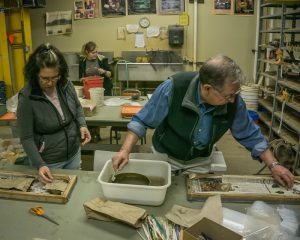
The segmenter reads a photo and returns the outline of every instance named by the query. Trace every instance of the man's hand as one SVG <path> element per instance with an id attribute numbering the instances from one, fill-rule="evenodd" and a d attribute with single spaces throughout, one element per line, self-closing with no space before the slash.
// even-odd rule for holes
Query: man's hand
<path id="1" fill-rule="evenodd" d="M 135 145 L 139 138 L 138 135 L 133 132 L 129 130 L 127 134 L 124 142 L 120 150 L 116 155 L 112 157 L 112 161 L 113 167 L 115 170 L 122 170 L 124 166 L 128 163 L 129 159 L 129 153 L 130 153 L 133 146 Z"/>
<path id="2" fill-rule="evenodd" d="M 292 173 L 289 170 L 282 166 L 278 165 L 275 165 L 271 170 L 272 176 L 273 174 L 274 179 L 276 179 L 280 185 L 285 186 L 289 188 L 291 188 L 293 186 L 294 182 L 294 177 Z"/>
<path id="3" fill-rule="evenodd" d="M 90 142 L 91 138 L 91 136 L 89 131 L 86 127 L 82 127 L 80 128 L 81 140 L 81 144 L 83 147 L 86 143 Z"/>
<path id="4" fill-rule="evenodd" d="M 292 173 L 287 169 L 279 164 L 270 149 L 268 149 L 260 155 L 260 157 L 269 168 L 275 180 L 278 181 L 279 184 L 285 187 L 291 188 L 293 186 L 294 182 L 294 177 Z"/>
<path id="5" fill-rule="evenodd" d="M 113 167 L 114 169 L 119 171 L 123 169 L 124 166 L 128 163 L 129 159 L 129 153 L 126 151 L 119 150 L 121 151 L 117 153 L 117 154 L 112 157 L 112 161 Z"/>
<path id="6" fill-rule="evenodd" d="M 47 166 L 43 166 L 39 168 L 38 173 L 39 179 L 42 183 L 46 184 L 47 183 L 51 183 L 53 180 L 54 179 L 48 167 Z"/>

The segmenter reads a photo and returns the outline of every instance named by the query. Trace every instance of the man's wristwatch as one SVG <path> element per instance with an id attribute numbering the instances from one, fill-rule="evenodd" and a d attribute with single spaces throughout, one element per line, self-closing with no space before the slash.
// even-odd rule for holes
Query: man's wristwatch
<path id="1" fill-rule="evenodd" d="M 275 166 L 280 165 L 281 165 L 279 162 L 275 161 L 271 163 L 268 167 L 271 171 Z"/>

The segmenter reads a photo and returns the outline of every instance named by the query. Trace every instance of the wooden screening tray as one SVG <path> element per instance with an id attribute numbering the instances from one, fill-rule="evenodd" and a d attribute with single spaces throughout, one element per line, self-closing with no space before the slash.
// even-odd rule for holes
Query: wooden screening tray
<path id="1" fill-rule="evenodd" d="M 135 114 L 139 112 L 143 107 L 144 106 L 134 106 L 126 105 L 122 105 L 121 108 L 121 114 L 123 118 L 130 118 Z"/>
<path id="2" fill-rule="evenodd" d="M 33 181 L 27 191 L 25 191 L 14 189 L 8 189 L 0 188 L 0 197 L 3 198 L 18 199 L 25 200 L 38 201 L 47 202 L 62 203 L 66 203 L 70 196 L 72 190 L 76 182 L 76 175 L 52 174 L 53 178 L 58 180 L 62 180 L 62 182 L 66 183 L 66 188 L 62 191 L 57 191 L 49 192 L 45 190 L 40 190 L 43 192 L 35 191 L 34 193 L 33 186 L 38 184 L 37 175 L 23 173 L 19 172 L 11 171 L 0 171 L 0 183 L 8 179 L 14 178 L 15 179 L 20 178 L 24 178 L 28 179 L 32 178 Z"/>
<path id="3" fill-rule="evenodd" d="M 187 178 L 187 195 L 189 200 L 194 200 L 206 198 L 213 195 L 221 195 L 222 199 L 228 199 L 240 201 L 251 201 L 255 200 L 276 201 L 296 201 L 300 202 L 300 181 L 295 182 L 292 189 L 287 189 L 278 185 L 271 176 L 235 175 L 224 175 L 220 176 L 195 174 L 190 174 Z M 294 179 L 296 180 L 300 180 L 299 176 Z"/>

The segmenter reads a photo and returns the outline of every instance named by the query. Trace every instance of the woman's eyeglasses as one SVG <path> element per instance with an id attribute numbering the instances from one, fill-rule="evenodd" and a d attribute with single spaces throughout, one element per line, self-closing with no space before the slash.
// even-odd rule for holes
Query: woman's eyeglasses
<path id="1" fill-rule="evenodd" d="M 48 77 L 39 76 L 39 80 L 44 83 L 49 82 L 55 82 L 59 80 L 60 79 L 60 75 L 56 75 L 58 76 Z"/>

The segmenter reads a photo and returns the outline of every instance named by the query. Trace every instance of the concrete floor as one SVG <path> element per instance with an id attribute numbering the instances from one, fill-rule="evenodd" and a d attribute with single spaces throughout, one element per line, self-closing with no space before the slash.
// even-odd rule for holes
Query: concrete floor
<path id="1" fill-rule="evenodd" d="M 237 175 L 253 174 L 257 173 L 264 165 L 257 161 L 252 159 L 249 152 L 245 148 L 235 141 L 229 131 L 223 136 L 223 137 L 217 144 L 218 149 L 223 152 L 223 155 L 227 165 L 227 170 L 224 174 L 239 174 Z M 82 155 L 83 163 L 83 170 L 92 170 L 93 162 L 93 155 Z M 100 128 L 101 139 L 102 139 L 99 143 L 105 144 L 109 144 L 109 139 L 110 127 Z M 0 138 L 12 138 L 12 133 L 10 126 L 0 126 Z M 147 144 L 142 145 L 142 152 L 151 152 L 151 141 L 153 130 L 148 130 L 147 137 Z M 124 141 L 126 133 L 121 131 L 121 138 L 118 143 L 120 144 Z M 262 173 L 269 173 L 269 169 L 265 169 Z M 113 139 L 113 144 L 117 143 Z"/>

